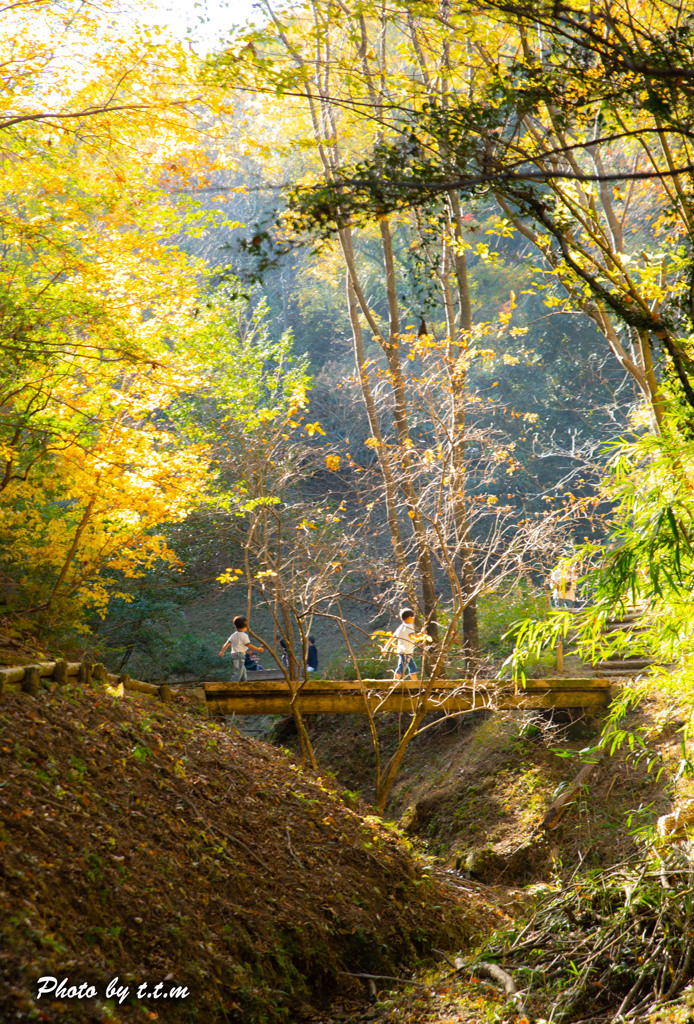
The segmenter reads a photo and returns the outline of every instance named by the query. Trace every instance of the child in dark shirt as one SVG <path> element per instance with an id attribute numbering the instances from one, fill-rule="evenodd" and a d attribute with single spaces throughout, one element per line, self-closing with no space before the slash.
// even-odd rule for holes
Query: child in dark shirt
<path id="1" fill-rule="evenodd" d="M 309 643 L 307 651 L 307 658 L 306 663 L 308 672 L 317 672 L 318 668 L 318 654 L 315 639 L 313 636 L 309 636 L 308 639 Z"/>

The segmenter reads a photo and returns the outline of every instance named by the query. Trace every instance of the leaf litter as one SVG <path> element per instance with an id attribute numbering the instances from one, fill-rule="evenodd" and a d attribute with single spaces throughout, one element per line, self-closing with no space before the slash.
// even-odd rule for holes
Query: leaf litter
<path id="1" fill-rule="evenodd" d="M 368 1013 L 368 974 L 407 979 L 434 958 L 433 949 L 458 950 L 509 920 L 501 904 L 485 887 L 466 885 L 436 871 L 398 831 L 344 805 L 330 778 L 302 768 L 285 753 L 200 717 L 182 696 L 171 706 L 120 700 L 99 690 L 53 689 L 35 697 L 8 694 L 0 704 L 0 1019 L 54 1023 L 151 1021 L 259 1022 L 322 1020 Z M 97 996 L 91 999 L 37 998 L 37 979 L 47 976 L 95 986 Z M 141 983 L 188 988 L 187 998 L 136 998 Z M 117 977 L 131 992 L 126 1002 L 105 998 L 108 982 Z"/>

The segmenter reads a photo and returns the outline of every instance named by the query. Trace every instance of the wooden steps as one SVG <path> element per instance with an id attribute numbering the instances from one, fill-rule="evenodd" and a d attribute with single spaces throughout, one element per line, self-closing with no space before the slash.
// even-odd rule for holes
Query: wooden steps
<path id="1" fill-rule="evenodd" d="M 613 654 L 608 658 L 598 662 L 593 665 L 597 674 L 611 678 L 630 677 L 642 674 L 655 664 L 652 658 L 637 653 L 631 657 L 627 654 Z M 617 634 L 622 633 L 630 637 L 635 637 L 647 631 L 647 627 L 641 625 L 642 609 L 636 608 L 625 612 L 623 617 L 606 620 L 603 633 L 611 638 Z"/>
<path id="2" fill-rule="evenodd" d="M 639 674 L 651 667 L 654 663 L 653 659 L 636 657 L 621 660 L 611 658 L 601 662 L 596 665 L 596 669 L 603 675 L 616 676 L 628 676 Z"/>

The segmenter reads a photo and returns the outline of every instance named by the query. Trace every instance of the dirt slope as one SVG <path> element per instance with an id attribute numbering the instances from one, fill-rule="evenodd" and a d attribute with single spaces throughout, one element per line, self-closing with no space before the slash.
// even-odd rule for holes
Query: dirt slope
<path id="1" fill-rule="evenodd" d="M 497 714 L 478 713 L 432 726 L 410 744 L 385 813 L 441 861 L 485 882 L 514 885 L 548 881 L 563 864 L 569 873 L 579 861 L 593 867 L 610 865 L 634 853 L 638 845 L 631 830 L 649 825 L 672 807 L 672 780 L 680 756 L 681 734 L 675 727 L 661 732 L 662 711 L 657 700 L 649 699 L 625 722 L 625 726 L 643 731 L 655 761 L 631 757 L 628 744 L 604 761 L 556 829 L 540 841 L 539 826 L 554 797 L 574 779 L 582 764 L 580 750 L 597 743 L 603 721 L 575 714 L 573 721 L 558 715 L 555 720 L 528 712 Z M 373 799 L 373 752 L 363 717 L 338 715 L 314 717 L 308 725 L 319 763 L 328 765 L 343 785 L 368 800 Z M 394 749 L 398 730 L 397 715 L 383 715 L 379 728 L 385 756 Z"/>
<path id="2" fill-rule="evenodd" d="M 0 1020 L 62 1022 L 217 1021 L 298 1021 L 303 1012 L 337 1001 L 363 998 L 364 984 L 342 972 L 396 974 L 409 970 L 432 948 L 460 949 L 469 937 L 500 922 L 501 916 L 481 891 L 471 889 L 464 899 L 435 877 L 397 832 L 351 810 L 321 778 L 302 770 L 283 753 L 193 716 L 177 703 L 169 708 L 72 688 L 41 693 L 38 698 L 16 693 L 0 701 Z M 35 998 L 40 977 L 68 978 L 67 986 L 94 985 L 95 998 Z M 126 1003 L 104 997 L 108 983 L 116 977 L 131 990 Z M 172 985 L 189 989 L 187 997 L 171 995 Z"/>

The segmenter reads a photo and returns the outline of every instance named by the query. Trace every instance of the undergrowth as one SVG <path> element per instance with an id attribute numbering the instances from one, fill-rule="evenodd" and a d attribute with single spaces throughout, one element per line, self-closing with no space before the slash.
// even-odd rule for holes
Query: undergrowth
<path id="1" fill-rule="evenodd" d="M 532 916 L 522 929 L 513 929 L 483 948 L 466 968 L 474 974 L 476 962 L 495 962 L 512 975 L 531 1017 L 551 1019 L 552 1024 L 590 1024 L 608 1020 L 641 1021 L 681 995 L 691 979 L 694 960 L 694 882 L 689 848 L 674 846 L 661 858 L 653 854 L 643 854 L 606 870 L 577 873 L 558 890 L 541 897 Z"/>

